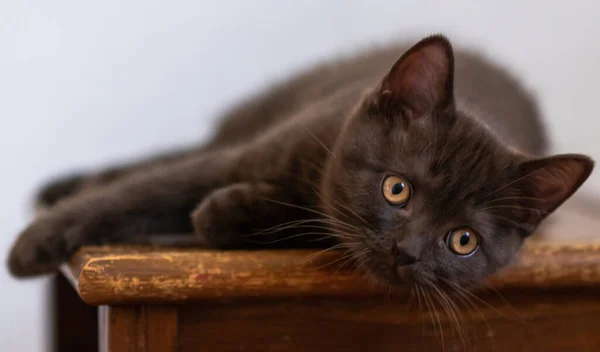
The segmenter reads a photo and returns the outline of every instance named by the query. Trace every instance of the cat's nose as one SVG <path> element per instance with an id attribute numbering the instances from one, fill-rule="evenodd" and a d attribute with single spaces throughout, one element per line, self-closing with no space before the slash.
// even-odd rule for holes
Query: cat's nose
<path id="1" fill-rule="evenodd" d="M 399 266 L 405 266 L 413 264 L 417 262 L 417 258 L 401 250 L 400 251 L 397 255 L 396 253 L 396 265 Z"/>
<path id="2" fill-rule="evenodd" d="M 394 248 L 393 252 L 396 266 L 405 266 L 413 264 L 417 262 L 417 257 L 409 253 L 404 249 L 403 248 L 398 246 L 394 246 Z"/>

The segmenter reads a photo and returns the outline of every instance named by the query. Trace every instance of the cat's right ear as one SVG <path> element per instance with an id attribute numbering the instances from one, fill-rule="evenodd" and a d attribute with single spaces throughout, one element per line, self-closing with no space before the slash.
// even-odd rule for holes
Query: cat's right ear
<path id="1" fill-rule="evenodd" d="M 385 76 L 377 93 L 377 104 L 382 112 L 395 115 L 399 109 L 409 112 L 411 116 L 418 117 L 435 110 L 445 110 L 454 108 L 453 80 L 454 70 L 454 57 L 452 47 L 448 39 L 441 35 L 435 35 L 423 39 L 407 51 L 392 67 L 389 73 Z"/>
<path id="2" fill-rule="evenodd" d="M 511 182 L 511 186 L 519 190 L 521 202 L 520 208 L 515 208 L 519 214 L 519 221 L 531 233 L 539 224 L 544 219 L 571 196 L 585 181 L 591 173 L 594 167 L 594 162 L 587 156 L 575 154 L 565 154 L 524 162 L 519 165 L 515 180 Z"/>

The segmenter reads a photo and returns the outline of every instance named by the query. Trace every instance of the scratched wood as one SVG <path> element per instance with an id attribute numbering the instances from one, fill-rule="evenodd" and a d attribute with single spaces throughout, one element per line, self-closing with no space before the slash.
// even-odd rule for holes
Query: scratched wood
<path id="1" fill-rule="evenodd" d="M 82 248 L 62 270 L 71 280 L 83 301 L 89 304 L 164 303 L 183 302 L 191 300 L 226 300 L 246 298 L 319 297 L 357 297 L 380 296 L 383 292 L 381 288 L 370 284 L 360 275 L 351 273 L 348 267 L 340 268 L 339 252 L 331 251 L 315 256 L 315 250 L 219 251 L 194 247 L 182 247 L 126 245 L 92 246 Z M 517 261 L 511 266 L 489 280 L 489 286 L 503 289 L 600 287 L 600 237 L 596 239 L 600 229 L 600 222 L 586 205 L 582 211 L 575 204 L 560 210 L 537 235 L 524 246 Z"/>

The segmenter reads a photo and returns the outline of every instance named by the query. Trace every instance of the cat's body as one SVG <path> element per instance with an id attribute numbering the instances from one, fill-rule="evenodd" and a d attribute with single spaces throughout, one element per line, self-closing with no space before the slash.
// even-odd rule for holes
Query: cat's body
<path id="1" fill-rule="evenodd" d="M 393 65 L 407 47 L 390 47 L 324 65 L 300 75 L 239 106 L 224 116 L 215 137 L 204 146 L 54 184 L 42 191 L 40 201 L 50 209 L 24 232 L 13 249 L 8 266 L 14 274 L 24 276 L 52 271 L 82 244 L 128 241 L 135 235 L 196 231 L 208 244 L 219 247 L 294 246 L 341 242 L 338 246 L 358 251 L 353 243 L 364 245 L 361 256 L 371 255 L 376 278 L 395 282 L 397 268 L 408 266 L 425 281 L 433 281 L 431 271 L 451 280 L 457 275 L 471 274 L 452 258 L 440 265 L 425 264 L 424 240 L 430 236 L 435 244 L 455 227 L 480 226 L 476 232 L 510 231 L 509 239 L 481 239 L 491 245 L 495 241 L 506 247 L 491 254 L 483 248 L 474 254 L 471 264 L 482 267 L 464 282 L 474 283 L 508 262 L 523 240 L 548 213 L 570 196 L 591 172 L 591 162 L 584 157 L 570 156 L 556 160 L 572 169 L 561 183 L 571 183 L 548 205 L 526 203 L 544 196 L 528 189 L 512 189 L 529 175 L 519 173 L 531 166 L 525 162 L 544 153 L 547 141 L 534 101 L 507 73 L 471 53 L 458 53 L 455 63 L 448 45 L 442 37 L 431 37 L 414 47 Z M 404 177 L 415 205 L 395 207 L 381 200 L 381 188 L 391 173 Z M 487 210 L 490 193 L 498 200 L 510 199 L 503 213 L 477 214 Z M 418 210 L 421 224 L 405 217 Z M 542 209 L 534 214 L 514 210 L 535 207 Z M 355 198 L 341 187 L 356 188 Z M 435 207 L 451 209 L 457 219 Z M 534 191 L 545 192 L 544 187 L 526 185 Z M 442 227 L 445 233 L 429 232 L 429 228 Z M 465 166 L 472 175 L 460 176 Z M 436 189 L 440 196 L 427 193 Z M 540 166 L 546 172 L 548 165 Z"/>
<path id="2" fill-rule="evenodd" d="M 346 59 L 340 59 L 323 64 L 291 78 L 261 94 L 233 108 L 220 119 L 220 124 L 214 137 L 204 145 L 187 150 L 170 153 L 141 162 L 109 169 L 96 175 L 90 174 L 62 180 L 63 187 L 58 183 L 43 190 L 39 200 L 43 205 L 50 205 L 70 192 L 85 184 L 89 187 L 95 186 L 147 167 L 153 167 L 203 153 L 236 146 L 243 148 L 270 130 L 278 136 L 280 130 L 291 129 L 292 139 L 313 139 L 308 132 L 298 133 L 306 129 L 322 137 L 322 142 L 331 148 L 343 122 L 362 94 L 376 85 L 401 54 L 410 47 L 405 45 L 395 45 Z M 535 101 L 511 75 L 487 60 L 473 53 L 459 52 L 456 57 L 456 95 L 460 110 L 477 111 L 475 116 L 490 126 L 504 142 L 530 155 L 542 155 L 547 147 L 547 137 Z M 337 108 L 328 103 L 336 95 L 341 95 L 342 105 L 324 121 L 320 119 L 314 123 L 309 115 L 316 111 Z M 301 151 L 310 157 L 313 151 Z M 325 105 L 324 109 L 317 105 Z"/>

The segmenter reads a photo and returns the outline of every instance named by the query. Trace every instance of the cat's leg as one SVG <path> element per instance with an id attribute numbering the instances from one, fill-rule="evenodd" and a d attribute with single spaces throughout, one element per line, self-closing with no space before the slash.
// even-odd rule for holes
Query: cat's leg
<path id="1" fill-rule="evenodd" d="M 134 173 L 148 171 L 155 167 L 165 167 L 174 162 L 178 162 L 183 159 L 192 157 L 196 154 L 204 152 L 206 148 L 192 148 L 188 149 L 174 151 L 143 160 L 126 164 L 112 166 L 96 172 L 84 172 L 76 173 L 58 178 L 49 182 L 40 188 L 35 198 L 37 207 L 46 208 L 53 206 L 59 201 L 77 194 L 83 191 L 106 185 L 124 177 L 127 177 Z"/>
<path id="2" fill-rule="evenodd" d="M 203 155 L 171 165 L 167 168 L 158 168 L 146 173 L 137 173 L 96 190 L 92 190 L 62 201 L 33 221 L 19 236 L 9 256 L 8 265 L 11 272 L 17 276 L 28 276 L 55 271 L 61 263 L 65 262 L 80 246 L 87 244 L 98 244 L 114 242 L 125 242 L 135 235 L 191 232 L 190 214 L 196 205 L 212 190 L 234 182 L 236 165 L 238 161 L 236 153 L 220 152 Z"/>
<path id="3" fill-rule="evenodd" d="M 220 248 L 281 247 L 306 247 L 325 246 L 331 244 L 327 228 L 327 222 L 318 210 L 300 205 L 302 203 L 291 190 L 267 183 L 236 183 L 225 187 L 214 190 L 203 200 L 192 214 L 192 219 L 195 232 L 208 246 Z"/>

